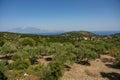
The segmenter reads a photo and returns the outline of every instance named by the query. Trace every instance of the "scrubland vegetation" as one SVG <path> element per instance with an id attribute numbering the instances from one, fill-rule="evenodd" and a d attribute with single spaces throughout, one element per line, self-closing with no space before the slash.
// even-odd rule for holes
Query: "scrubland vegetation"
<path id="1" fill-rule="evenodd" d="M 101 36 L 97 35 L 87 32 L 81 31 L 83 32 L 70 32 L 58 35 L 45 36 L 29 34 L 24 34 L 12 33 L 4 32 L 0 33 L 0 80 L 22 80 L 29 78 L 30 75 L 38 79 L 35 80 L 58 80 L 62 77 L 66 67 L 68 67 L 74 63 L 80 64 L 82 60 L 88 63 L 89 63 L 90 60 L 93 60 L 100 57 L 101 54 L 105 54 L 110 55 L 116 58 L 116 59 L 113 65 L 119 67 L 120 69 L 120 34 L 116 34 L 108 36 Z M 42 62 L 43 59 L 47 60 L 45 61 L 47 62 Z M 46 56 L 49 58 L 44 58 Z"/>

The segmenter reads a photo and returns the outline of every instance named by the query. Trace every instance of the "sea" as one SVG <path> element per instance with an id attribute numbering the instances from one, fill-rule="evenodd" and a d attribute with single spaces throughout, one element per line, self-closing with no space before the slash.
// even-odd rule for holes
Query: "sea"
<path id="1" fill-rule="evenodd" d="M 97 35 L 110 35 L 118 33 L 120 33 L 120 31 L 90 31 L 93 33 Z"/>

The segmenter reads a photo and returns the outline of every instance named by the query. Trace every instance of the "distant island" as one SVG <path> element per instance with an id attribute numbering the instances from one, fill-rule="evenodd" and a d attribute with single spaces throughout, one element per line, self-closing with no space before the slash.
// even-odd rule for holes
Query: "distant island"
<path id="1" fill-rule="evenodd" d="M 11 29 L 7 30 L 0 31 L 2 32 L 12 32 L 21 33 L 30 34 L 34 34 L 47 35 L 55 35 L 67 32 L 71 32 L 72 31 L 68 31 L 60 30 L 61 31 L 57 30 L 43 30 L 38 28 L 30 27 L 20 27 Z M 88 31 L 91 32 L 97 35 L 110 35 L 118 33 L 120 33 L 120 31 Z M 79 31 L 78 29 L 77 31 Z M 81 31 L 81 30 L 80 29 L 80 31 Z M 83 30 L 82 29 L 82 31 L 83 31 Z"/>

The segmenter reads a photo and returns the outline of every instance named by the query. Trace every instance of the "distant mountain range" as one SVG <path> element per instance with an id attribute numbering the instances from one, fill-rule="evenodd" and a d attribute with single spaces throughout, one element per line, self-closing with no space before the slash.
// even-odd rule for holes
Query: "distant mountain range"
<path id="1" fill-rule="evenodd" d="M 30 27 L 17 27 L 19 28 L 14 28 L 7 31 L 9 32 L 13 32 L 22 33 L 26 33 L 30 34 L 28 33 L 36 34 L 49 35 L 57 34 L 64 33 L 64 31 L 56 31 L 46 30 L 42 30 L 38 28 Z"/>
<path id="2" fill-rule="evenodd" d="M 79 29 L 78 31 L 57 31 L 57 30 L 42 30 L 43 29 L 35 28 L 35 27 L 18 27 L 18 28 L 9 29 L 9 30 L 7 30 L 7 32 L 16 32 L 16 33 L 27 33 L 27 34 L 56 35 L 56 34 L 61 34 L 67 32 L 67 33 L 72 34 L 73 32 L 76 33 L 77 36 L 79 33 L 81 33 L 82 36 L 84 31 L 80 31 Z M 111 34 L 120 33 L 120 31 L 89 31 L 97 35 L 111 35 Z M 89 32 L 85 33 L 85 34 L 88 34 Z M 80 32 L 79 31 L 80 31 Z"/>
<path id="3" fill-rule="evenodd" d="M 37 28 L 29 27 L 17 27 L 19 28 L 14 28 L 7 31 L 9 32 L 13 32 L 26 33 L 41 33 L 39 32 L 43 33 L 48 31 L 44 30 L 41 30 Z"/>

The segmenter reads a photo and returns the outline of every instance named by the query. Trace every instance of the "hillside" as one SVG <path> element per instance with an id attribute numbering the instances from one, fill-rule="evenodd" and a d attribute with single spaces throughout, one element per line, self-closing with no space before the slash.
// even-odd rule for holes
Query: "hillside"
<path id="1" fill-rule="evenodd" d="M 51 35 L 47 35 L 33 34 L 26 34 L 20 33 L 6 32 L 0 32 L 0 38 L 2 39 L 9 40 L 13 40 L 13 41 L 18 39 L 21 38 L 28 37 L 32 38 L 36 41 L 39 41 L 39 39 L 43 40 L 42 39 L 46 40 L 50 42 L 52 41 L 55 42 L 53 41 L 58 42 L 70 42 L 75 41 L 90 40 L 100 40 L 100 39 L 104 40 L 113 38 L 114 39 L 120 39 L 120 33 L 118 33 L 110 35 L 103 35 L 105 36 L 101 35 L 97 35 L 93 33 L 86 31 L 69 31 L 71 32 L 66 32 L 61 34 Z"/>
<path id="2" fill-rule="evenodd" d="M 68 32 L 58 35 L 46 35 L 28 34 L 15 33 L 7 32 L 0 32 L 0 80 L 61 80 L 73 79 L 78 80 L 81 78 L 83 80 L 89 79 L 87 80 L 119 80 L 120 72 L 120 34 L 109 35 L 105 36 L 96 35 L 92 33 L 85 31 L 71 31 L 73 32 Z M 101 69 L 103 67 L 104 71 Z"/>
<path id="3" fill-rule="evenodd" d="M 64 36 L 95 36 L 95 34 L 87 31 L 71 31 L 69 32 L 67 32 L 60 35 Z"/>

